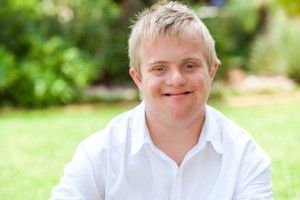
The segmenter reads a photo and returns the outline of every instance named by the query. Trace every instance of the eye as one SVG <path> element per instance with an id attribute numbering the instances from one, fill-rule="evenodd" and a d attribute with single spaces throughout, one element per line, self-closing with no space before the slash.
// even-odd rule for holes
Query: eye
<path id="1" fill-rule="evenodd" d="M 157 66 L 159 67 L 155 67 L 154 66 L 153 71 L 165 71 L 165 68 L 162 66 Z"/>
<path id="2" fill-rule="evenodd" d="M 156 75 L 161 75 L 167 71 L 167 68 L 164 66 L 156 66 L 152 68 L 151 71 L 152 72 Z"/>
<path id="3" fill-rule="evenodd" d="M 197 69 L 197 65 L 192 63 L 188 63 L 183 66 L 183 70 L 185 70 L 190 71 L 195 69 L 196 67 Z"/>
<path id="4" fill-rule="evenodd" d="M 185 68 L 190 68 L 188 69 L 193 68 L 194 68 L 194 65 L 190 64 L 189 64 L 185 66 L 187 67 Z"/>

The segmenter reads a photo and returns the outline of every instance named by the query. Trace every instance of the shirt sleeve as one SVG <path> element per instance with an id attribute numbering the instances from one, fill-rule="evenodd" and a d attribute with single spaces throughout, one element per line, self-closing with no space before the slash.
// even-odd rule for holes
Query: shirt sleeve
<path id="1" fill-rule="evenodd" d="M 253 143 L 249 144 L 242 162 L 239 173 L 238 180 L 233 200 L 273 200 L 272 193 L 271 169 L 271 163 L 269 158 L 258 145 Z"/>
<path id="2" fill-rule="evenodd" d="M 97 174 L 95 174 L 95 169 L 93 163 L 93 161 L 82 144 L 78 146 L 78 147 L 71 162 L 66 165 L 64 170 L 64 174 L 60 181 L 60 183 L 52 189 L 52 193 L 49 200 L 104 200 L 104 192 L 105 188 L 104 183 L 104 173 L 101 174 L 101 170 L 97 169 Z"/>

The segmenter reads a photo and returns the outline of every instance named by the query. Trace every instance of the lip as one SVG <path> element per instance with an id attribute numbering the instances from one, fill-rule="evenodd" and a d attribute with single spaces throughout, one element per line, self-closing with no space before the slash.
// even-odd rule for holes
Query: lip
<path id="1" fill-rule="evenodd" d="M 183 96 L 193 93 L 190 91 L 185 91 L 181 92 L 167 92 L 163 93 L 163 96 L 172 97 Z"/>

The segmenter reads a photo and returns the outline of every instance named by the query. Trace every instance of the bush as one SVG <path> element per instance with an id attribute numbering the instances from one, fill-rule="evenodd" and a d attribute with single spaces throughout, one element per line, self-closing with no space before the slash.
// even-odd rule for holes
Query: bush
<path id="1" fill-rule="evenodd" d="M 76 48 L 69 45 L 61 38 L 57 36 L 53 37 L 48 40 L 44 41 L 37 36 L 31 38 L 31 47 L 27 57 L 24 58 L 19 67 L 18 74 L 14 80 L 9 82 L 6 86 L 5 94 L 6 100 L 16 105 L 36 107 L 39 106 L 45 106 L 53 104 L 64 104 L 74 101 L 80 97 L 80 89 L 88 84 L 95 77 L 96 71 L 96 63 L 89 57 L 83 54 Z M 10 77 L 14 76 L 8 75 Z"/>
<path id="2" fill-rule="evenodd" d="M 283 74 L 288 75 L 296 81 L 300 82 L 300 36 L 300 29 L 299 22 L 288 19 L 285 13 L 277 7 L 275 7 L 271 16 L 270 21 L 267 28 L 265 33 L 264 33 L 253 43 L 252 50 L 250 57 L 250 68 L 252 72 L 257 73 L 276 75 L 277 74 Z"/>
<path id="3" fill-rule="evenodd" d="M 220 67 L 217 75 L 219 78 L 226 79 L 228 70 L 229 71 L 232 69 L 238 68 L 244 70 L 248 70 L 248 59 L 249 57 L 251 44 L 256 37 L 258 33 L 262 28 L 264 22 L 264 18 L 263 14 L 265 10 L 265 5 L 258 5 L 251 1 L 251 2 L 244 0 L 229 0 L 226 6 L 221 7 L 217 9 L 217 15 L 211 18 L 204 18 L 203 21 L 207 24 L 210 31 L 216 42 L 216 48 L 219 57 L 222 63 L 222 67 Z"/>
<path id="4" fill-rule="evenodd" d="M 5 92 L 4 91 L 18 78 L 18 70 L 16 67 L 15 59 L 13 55 L 10 52 L 6 51 L 0 44 L 0 94 Z"/>
<path id="5" fill-rule="evenodd" d="M 300 83 L 300 37 L 300 23 L 296 21 L 292 21 L 288 30 L 287 43 L 286 53 L 288 65 L 288 72 L 287 72 L 290 78 L 294 79 L 297 83 Z"/>
<path id="6" fill-rule="evenodd" d="M 0 48 L 0 90 L 1 104 L 7 103 L 15 105 L 36 107 L 34 106 L 45 106 L 53 104 L 64 104 L 80 99 L 81 89 L 91 83 L 99 73 L 102 66 L 104 53 L 101 52 L 107 39 L 110 35 L 108 32 L 109 28 L 108 23 L 118 14 L 111 1 L 95 1 L 82 2 L 65 0 L 64 2 L 52 1 L 41 1 L 35 0 L 31 1 L 7 0 L 3 0 L 0 4 L 0 42 L 2 46 Z"/>
<path id="7" fill-rule="evenodd" d="M 66 44 L 62 38 L 58 37 L 53 37 L 44 43 L 36 43 L 37 47 L 32 48 L 34 51 L 30 54 L 29 59 L 24 62 L 22 66 L 24 74 L 27 77 L 34 83 L 34 89 L 32 93 L 34 101 L 33 105 L 45 105 L 61 103 L 69 103 L 79 98 L 80 89 L 88 84 L 96 76 L 96 64 L 93 59 L 79 51 L 79 49 Z M 40 51 L 35 51 L 37 48 Z"/>

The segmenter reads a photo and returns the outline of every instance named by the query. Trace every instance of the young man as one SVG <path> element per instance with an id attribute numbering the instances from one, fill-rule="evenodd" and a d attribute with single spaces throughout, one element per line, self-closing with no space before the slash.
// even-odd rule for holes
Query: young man
<path id="1" fill-rule="evenodd" d="M 256 199 L 272 199 L 271 184 L 270 160 L 248 133 L 217 111 L 206 104 L 212 82 L 218 67 L 219 61 L 216 55 L 213 39 L 205 26 L 192 11 L 182 4 L 174 2 L 156 4 L 141 14 L 132 29 L 129 41 L 130 75 L 140 90 L 143 97 L 142 103 L 135 108 L 114 118 L 104 130 L 91 136 L 80 144 L 71 162 L 66 166 L 64 175 L 61 180 L 60 184 L 53 189 L 51 200 L 71 199 L 96 200 L 106 199 L 113 200 L 188 200 L 203 199 L 207 200 Z"/>

